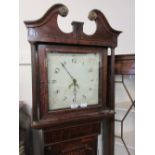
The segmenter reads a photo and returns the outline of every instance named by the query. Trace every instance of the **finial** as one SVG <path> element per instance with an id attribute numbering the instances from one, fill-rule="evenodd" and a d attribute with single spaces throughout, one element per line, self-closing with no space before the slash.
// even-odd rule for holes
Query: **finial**
<path id="1" fill-rule="evenodd" d="M 59 11 L 60 15 L 64 17 L 65 16 L 68 14 L 68 8 L 65 6 L 63 6 L 59 8 Z"/>
<path id="2" fill-rule="evenodd" d="M 91 20 L 95 20 L 97 17 L 97 15 L 95 11 L 91 11 L 89 14 L 88 18 Z"/>

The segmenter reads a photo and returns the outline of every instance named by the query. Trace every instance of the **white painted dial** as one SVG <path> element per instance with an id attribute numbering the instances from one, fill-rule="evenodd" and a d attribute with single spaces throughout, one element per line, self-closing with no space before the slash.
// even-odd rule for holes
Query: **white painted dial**
<path id="1" fill-rule="evenodd" d="M 87 105 L 93 105 L 98 104 L 99 74 L 99 67 L 100 57 L 98 53 L 79 54 L 63 53 L 49 52 L 47 55 L 47 60 L 48 82 L 48 90 L 49 110 L 53 110 L 66 108 L 70 108 L 70 107 L 72 103 L 76 103 L 79 105 L 82 103 L 87 103 Z"/>

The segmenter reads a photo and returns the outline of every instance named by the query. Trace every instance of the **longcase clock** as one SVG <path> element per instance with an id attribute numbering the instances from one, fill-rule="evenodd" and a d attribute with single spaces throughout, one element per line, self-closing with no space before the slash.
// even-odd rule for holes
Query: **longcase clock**
<path id="1" fill-rule="evenodd" d="M 120 32 L 112 29 L 105 17 L 99 10 L 92 10 L 89 14 L 88 18 L 91 20 L 96 22 L 96 32 L 92 35 L 86 35 L 83 31 L 83 22 L 72 22 L 73 30 L 71 33 L 65 33 L 60 30 L 58 26 L 57 19 L 58 15 L 65 17 L 67 15 L 68 11 L 67 7 L 61 4 L 57 4 L 50 8 L 43 17 L 35 21 L 26 21 L 25 24 L 28 30 L 28 40 L 31 46 L 32 70 L 33 107 L 33 116 L 32 127 L 38 129 L 42 129 L 44 141 L 44 155 L 97 155 L 98 135 L 102 133 L 103 155 L 114 155 L 114 49 L 117 45 L 117 38 Z M 108 60 L 108 52 L 109 48 L 111 56 Z"/>

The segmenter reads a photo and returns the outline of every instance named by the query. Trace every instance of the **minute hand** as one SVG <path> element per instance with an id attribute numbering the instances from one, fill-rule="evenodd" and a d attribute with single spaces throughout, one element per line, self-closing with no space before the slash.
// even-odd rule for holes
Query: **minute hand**
<path id="1" fill-rule="evenodd" d="M 74 81 L 74 77 L 70 74 L 66 67 L 62 62 L 61 64 L 64 69 L 68 74 L 73 81 Z"/>

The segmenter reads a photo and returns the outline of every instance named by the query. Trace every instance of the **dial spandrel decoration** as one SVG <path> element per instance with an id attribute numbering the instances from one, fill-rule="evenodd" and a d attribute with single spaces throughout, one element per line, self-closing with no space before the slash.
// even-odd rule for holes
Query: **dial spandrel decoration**
<path id="1" fill-rule="evenodd" d="M 48 94 L 49 110 L 53 110 L 67 108 L 76 108 L 81 106 L 81 107 L 98 104 L 99 90 L 99 70 L 100 56 L 98 53 L 76 54 L 68 53 L 64 53 L 48 52 L 47 57 L 47 63 L 48 85 Z"/>

